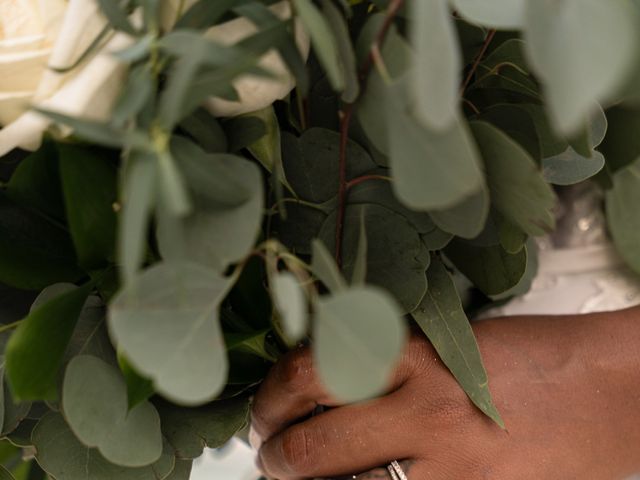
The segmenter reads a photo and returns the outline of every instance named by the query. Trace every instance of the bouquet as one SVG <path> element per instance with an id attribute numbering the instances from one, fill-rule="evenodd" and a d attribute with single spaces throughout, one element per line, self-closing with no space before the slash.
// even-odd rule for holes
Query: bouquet
<path id="1" fill-rule="evenodd" d="M 253 393 L 272 364 L 297 345 L 310 343 L 322 382 L 338 398 L 355 403 L 381 394 L 411 328 L 421 328 L 477 409 L 502 426 L 468 317 L 476 311 L 527 291 L 536 272 L 536 238 L 554 229 L 555 186 L 591 180 L 605 190 L 607 220 L 614 243 L 629 266 L 640 273 L 640 217 L 632 206 L 640 203 L 640 38 L 640 3 L 630 0 L 137 0 L 0 0 L 0 327 L 3 349 L 0 397 L 0 478 L 187 480 L 193 459 L 246 430 Z"/>

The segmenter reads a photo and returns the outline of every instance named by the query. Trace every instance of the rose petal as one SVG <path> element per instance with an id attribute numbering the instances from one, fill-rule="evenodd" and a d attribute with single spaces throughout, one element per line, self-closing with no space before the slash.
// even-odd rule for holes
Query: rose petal
<path id="1" fill-rule="evenodd" d="M 32 51 L 43 50 L 45 46 L 45 36 L 42 34 L 29 36 L 17 38 L 0 40 L 0 55 L 9 54 L 20 53 Z"/>
<path id="2" fill-rule="evenodd" d="M 43 131 L 46 129 L 49 123 L 46 119 L 32 112 L 27 112 L 21 116 L 14 122 L 4 127 L 0 131 L 0 157 L 1 157 L 15 148 L 19 147 L 26 150 L 35 151 L 41 144 Z"/>
<path id="3" fill-rule="evenodd" d="M 4 93 L 0 93 L 0 125 L 6 125 L 14 121 L 30 108 L 30 103 L 33 97 L 33 92 L 6 92 Z"/>
<path id="4" fill-rule="evenodd" d="M 32 36 L 42 33 L 42 25 L 40 21 L 40 17 L 39 6 L 36 0 L 0 0 L 0 38 L 17 38 L 25 36 Z"/>
<path id="5" fill-rule="evenodd" d="M 49 65 L 56 68 L 63 69 L 75 63 L 87 49 L 105 26 L 107 22 L 102 15 L 95 0 L 70 0 L 65 15 L 60 32 L 52 51 L 49 61 Z M 47 70 L 37 91 L 36 99 L 45 99 L 51 96 L 71 76 L 75 75 L 76 71 L 72 71 L 66 74 L 60 74 L 51 70 Z"/>
<path id="6" fill-rule="evenodd" d="M 0 92 L 32 90 L 36 90 L 46 69 L 48 61 L 51 51 L 48 49 L 19 53 L 11 53 L 0 55 Z"/>

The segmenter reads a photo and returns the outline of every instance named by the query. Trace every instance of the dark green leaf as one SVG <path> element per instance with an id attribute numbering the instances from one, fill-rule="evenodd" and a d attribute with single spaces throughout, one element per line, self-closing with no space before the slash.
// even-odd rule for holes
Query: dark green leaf
<path id="1" fill-rule="evenodd" d="M 67 218 L 75 246 L 79 264 L 86 269 L 97 268 L 113 260 L 116 230 L 116 217 L 113 206 L 117 198 L 116 180 L 116 169 L 113 163 L 113 155 L 105 151 L 68 144 L 59 144 L 59 152 L 60 172 L 64 193 Z"/>
<path id="2" fill-rule="evenodd" d="M 544 180 L 535 163 L 527 153 L 515 142 L 499 130 L 486 122 L 472 122 L 472 129 L 485 162 L 488 184 L 493 205 L 504 217 L 530 235 L 541 235 L 553 229 L 556 220 L 552 211 L 556 199 L 552 189 Z"/>
<path id="3" fill-rule="evenodd" d="M 53 142 L 45 141 L 40 149 L 21 161 L 11 176 L 5 192 L 7 197 L 17 203 L 40 212 L 53 219 L 60 221 L 65 220 L 63 196 L 60 188 L 59 177 L 58 155 Z"/>
<path id="4" fill-rule="evenodd" d="M 390 292 L 407 313 L 416 307 L 427 288 L 425 273 L 430 261 L 429 251 L 422 241 L 417 230 L 406 218 L 384 207 L 374 204 L 348 206 L 345 214 L 342 246 L 343 270 L 347 278 L 352 278 L 359 244 L 361 219 L 364 218 L 367 235 L 367 282 L 383 288 Z M 331 252 L 335 251 L 336 213 L 328 217 L 318 235 Z"/>
<path id="5" fill-rule="evenodd" d="M 6 349 L 6 370 L 11 389 L 16 399 L 27 400 L 50 400 L 56 398 L 57 377 L 64 355 L 84 304 L 93 287 L 93 283 L 88 283 L 82 287 L 73 289 L 58 295 L 33 309 L 29 315 L 23 320 L 8 342 Z M 46 289 L 41 295 L 46 295 Z"/>
<path id="6" fill-rule="evenodd" d="M 140 375 L 131 365 L 124 355 L 118 355 L 118 363 L 126 384 L 127 392 L 128 407 L 130 410 L 149 399 L 155 392 L 152 381 Z"/>
<path id="7" fill-rule="evenodd" d="M 443 263 L 438 258 L 432 262 L 428 272 L 429 288 L 419 307 L 411 314 L 432 343 L 438 354 L 473 402 L 479 409 L 504 429 L 504 423 L 492 400 L 488 385 L 488 379 L 473 331 L 463 309 L 454 284 Z"/>
<path id="8" fill-rule="evenodd" d="M 284 168 L 288 180 L 296 193 L 299 197 L 309 201 L 318 203 L 328 201 L 338 193 L 340 135 L 336 132 L 321 128 L 311 128 L 303 133 L 301 137 L 297 138 L 291 134 L 282 132 L 282 144 Z M 349 141 L 347 145 L 347 179 L 351 179 L 363 174 L 377 167 L 366 151 L 355 142 Z"/>
<path id="9" fill-rule="evenodd" d="M 161 416 L 163 433 L 171 445 L 175 448 L 177 457 L 181 459 L 195 459 L 201 455 L 205 447 L 217 448 L 222 446 L 247 424 L 249 413 L 249 399 L 245 397 L 237 397 L 227 400 L 219 400 L 197 408 L 178 408 L 164 402 L 155 402 Z"/>
<path id="10" fill-rule="evenodd" d="M 72 243 L 67 231 L 56 222 L 35 211 L 22 207 L 10 200 L 0 190 L 0 282 L 18 288 L 32 290 L 39 290 L 56 281 L 76 281 L 83 275 L 76 265 L 77 262 Z"/>
<path id="11" fill-rule="evenodd" d="M 526 249 L 521 249 L 517 254 L 510 254 L 499 245 L 484 247 L 478 247 L 460 240 L 454 240 L 445 249 L 446 255 L 465 276 L 478 288 L 487 295 L 498 295 L 517 285 L 525 272 L 527 261 Z"/>
<path id="12" fill-rule="evenodd" d="M 613 177 L 613 188 L 606 193 L 606 209 L 608 225 L 616 247 L 628 265 L 636 271 L 640 273 L 640 215 L 638 215 L 637 207 L 640 203 L 640 159 L 615 173 Z"/>
<path id="13" fill-rule="evenodd" d="M 636 159 L 640 158 L 640 126 L 640 108 L 620 105 L 610 109 L 606 113 L 609 126 L 600 148 L 606 159 L 608 169 L 612 172 L 619 170 L 633 163 Z"/>
<path id="14" fill-rule="evenodd" d="M 226 135 L 219 122 L 216 118 L 203 108 L 200 108 L 181 122 L 179 127 L 183 130 L 192 138 L 208 153 L 223 153 L 228 151 L 228 141 Z"/>

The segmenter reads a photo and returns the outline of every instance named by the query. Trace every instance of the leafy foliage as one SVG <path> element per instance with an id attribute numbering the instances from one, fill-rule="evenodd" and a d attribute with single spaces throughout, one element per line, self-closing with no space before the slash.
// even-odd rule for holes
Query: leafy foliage
<path id="1" fill-rule="evenodd" d="M 391 0 L 193 1 L 182 11 L 167 0 L 99 1 L 109 36 L 114 30 L 132 37 L 132 45 L 114 56 L 128 67 L 119 98 L 108 122 L 40 110 L 57 125 L 36 153 L 14 152 L 0 160 L 0 343 L 3 347 L 0 399 L 0 435 L 15 444 L 0 452 L 0 462 L 21 462 L 23 447 L 36 452 L 36 460 L 0 473 L 21 480 L 28 471 L 62 480 L 88 479 L 185 480 L 204 447 L 220 448 L 249 422 L 250 398 L 272 364 L 297 343 L 311 343 L 321 380 L 335 396 L 353 402 L 381 394 L 403 349 L 411 321 L 420 326 L 466 394 L 482 412 L 501 425 L 469 318 L 476 309 L 527 292 L 536 271 L 535 238 L 554 229 L 555 189 L 593 179 L 606 191 L 606 213 L 613 241 L 627 263 L 640 273 L 640 221 L 635 206 L 640 200 L 640 111 L 638 104 L 640 8 L 627 0 Z M 463 309 L 461 297 L 479 299 Z M 99 40 L 82 57 L 94 56 Z"/>

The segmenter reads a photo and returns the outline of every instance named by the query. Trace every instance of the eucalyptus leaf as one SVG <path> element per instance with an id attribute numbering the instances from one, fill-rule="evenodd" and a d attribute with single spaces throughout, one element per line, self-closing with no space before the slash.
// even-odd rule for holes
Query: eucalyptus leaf
<path id="1" fill-rule="evenodd" d="M 11 472 L 4 467 L 5 466 L 0 465 L 0 480 L 15 480 L 15 478 L 11 473 Z"/>
<path id="2" fill-rule="evenodd" d="M 116 170 L 113 156 L 110 152 L 73 145 L 59 144 L 60 172 L 65 200 L 66 214 L 80 265 L 87 269 L 97 268 L 113 260 L 116 229 L 116 216 L 113 207 L 117 197 L 116 184 Z"/>
<path id="3" fill-rule="evenodd" d="M 311 39 L 314 50 L 324 68 L 333 87 L 337 91 L 341 91 L 345 88 L 344 72 L 340 60 L 337 43 L 329 25 L 326 19 L 311 0 L 292 0 L 296 13 L 300 18 Z"/>
<path id="4" fill-rule="evenodd" d="M 189 405 L 201 404 L 215 397 L 224 387 L 228 367 L 223 340 L 218 319 L 218 307 L 230 287 L 231 280 L 202 266 L 186 263 L 160 263 L 143 272 L 115 297 L 111 305 L 108 322 L 111 335 L 118 348 L 122 350 L 136 370 L 153 381 L 156 391 L 178 404 Z"/>
<path id="5" fill-rule="evenodd" d="M 273 294 L 276 301 L 276 305 L 281 315 L 282 323 L 287 338 L 292 342 L 297 342 L 303 338 L 308 328 L 308 309 L 304 293 L 298 281 L 294 275 L 288 272 L 280 272 L 272 277 L 271 282 Z"/>
<path id="6" fill-rule="evenodd" d="M 124 378 L 116 368 L 93 356 L 81 355 L 74 358 L 67 367 L 63 387 L 62 404 L 67 422 L 79 440 L 88 447 L 98 449 L 105 459 L 117 465 L 132 467 L 140 467 L 149 465 L 159 460 L 163 449 L 159 415 L 153 406 L 147 402 L 141 403 L 129 411 L 127 401 L 127 390 Z"/>
<path id="7" fill-rule="evenodd" d="M 188 460 L 176 459 L 174 468 L 170 474 L 162 480 L 189 480 L 191 477 L 191 473 L 193 466 L 193 460 Z"/>
<path id="8" fill-rule="evenodd" d="M 637 134 L 640 129 L 640 108 L 627 105 L 619 105 L 607 110 L 606 115 L 609 127 L 607 130 L 606 135 L 599 149 L 605 155 L 607 167 L 611 172 L 615 172 L 633 163 L 636 159 L 640 158 L 640 135 Z"/>
<path id="9" fill-rule="evenodd" d="M 6 187 L 5 193 L 8 198 L 18 204 L 40 211 L 48 217 L 62 222 L 65 218 L 64 209 L 64 202 L 59 180 L 60 179 L 59 170 L 58 153 L 53 142 L 45 140 L 40 149 L 21 160 L 12 174 Z"/>
<path id="10" fill-rule="evenodd" d="M 161 415 L 163 432 L 168 441 L 175 449 L 177 459 L 195 459 L 201 455 L 205 447 L 212 448 L 218 448 L 224 445 L 240 430 L 248 423 L 250 403 L 248 398 L 240 396 L 234 398 L 212 402 L 198 408 L 178 408 L 165 402 L 156 402 L 156 406 Z"/>
<path id="11" fill-rule="evenodd" d="M 464 238 L 474 238 L 481 232 L 486 222 L 489 213 L 490 201 L 488 189 L 484 186 L 478 193 L 464 200 L 459 204 L 446 210 L 438 211 L 431 211 L 429 214 L 433 221 L 442 231 L 451 233 Z"/>
<path id="12" fill-rule="evenodd" d="M 520 29 L 524 22 L 526 0 L 450 0 L 454 9 L 459 12 L 462 17 L 472 22 L 486 27 L 511 30 Z"/>
<path id="13" fill-rule="evenodd" d="M 354 402 L 370 398 L 383 392 L 387 386 L 396 363 L 403 349 L 407 334 L 400 311 L 392 298 L 382 290 L 371 287 L 357 287 L 319 299 L 316 305 L 316 316 L 313 327 L 313 337 L 315 341 L 313 351 L 320 378 L 332 394 L 343 401 Z"/>
<path id="14" fill-rule="evenodd" d="M 350 103 L 354 102 L 357 98 L 360 92 L 360 88 L 355 55 L 348 26 L 340 10 L 333 4 L 331 0 L 322 0 L 322 7 L 324 15 L 327 17 L 329 27 L 332 31 L 337 45 L 337 50 L 344 78 L 344 90 L 342 94 L 343 101 Z"/>
<path id="15" fill-rule="evenodd" d="M 468 396 L 479 409 L 504 429 L 504 423 L 492 400 L 488 385 L 488 379 L 473 331 L 463 309 L 454 284 L 442 261 L 438 259 L 432 262 L 427 273 L 429 282 L 429 288 L 419 307 L 411 315 L 428 337 L 443 362 L 455 377 Z"/>
<path id="16" fill-rule="evenodd" d="M 411 11 L 410 33 L 415 52 L 415 66 L 412 86 L 414 90 L 416 116 L 428 128 L 439 130 L 447 129 L 456 121 L 459 99 L 460 72 L 462 67 L 460 47 L 454 24 L 448 6 L 447 0 L 414 0 L 409 4 Z"/>
<path id="17" fill-rule="evenodd" d="M 640 158 L 628 166 L 616 172 L 613 176 L 613 188 L 606 193 L 606 211 L 608 224 L 615 246 L 627 264 L 637 272 L 640 272 L 640 251 L 637 247 L 640 243 L 640 218 L 636 209 L 631 206 L 640 205 L 640 166 Z"/>
<path id="18" fill-rule="evenodd" d="M 194 261 L 222 272 L 228 265 L 245 257 L 254 245 L 262 222 L 263 206 L 263 189 L 260 172 L 256 165 L 242 158 L 227 154 L 206 154 L 190 143 L 176 140 L 172 145 L 181 170 L 191 190 L 194 208 L 191 214 L 181 219 L 164 216 L 158 217 L 157 234 L 161 254 L 167 259 Z M 211 188 L 214 184 L 219 188 Z"/>
<path id="19" fill-rule="evenodd" d="M 72 243 L 68 233 L 63 226 L 45 216 L 12 201 L 0 190 L 0 282 L 18 288 L 28 290 L 39 290 L 57 281 L 77 281 L 83 274 L 78 267 Z"/>
<path id="20" fill-rule="evenodd" d="M 567 0 L 560 3 L 553 0 L 535 0 L 526 2 L 525 15 L 525 46 L 528 58 L 545 85 L 545 90 L 554 123 L 560 131 L 567 135 L 576 133 L 586 117 L 591 113 L 594 103 L 610 98 L 625 79 L 636 56 L 638 46 L 636 15 L 629 2 L 622 0 L 601 1 L 597 0 Z"/>
<path id="21" fill-rule="evenodd" d="M 80 478 L 87 480 L 162 480 L 173 470 L 175 463 L 174 452 L 169 446 L 165 446 L 164 452 L 158 461 L 152 465 L 144 467 L 132 468 L 114 465 L 103 458 L 97 450 L 88 448 L 79 442 L 60 413 L 51 412 L 42 418 L 34 430 L 32 439 L 36 450 L 36 458 L 40 466 L 49 474 L 58 480 L 76 480 Z"/>
<path id="22" fill-rule="evenodd" d="M 315 239 L 312 242 L 312 263 L 311 267 L 314 274 L 328 289 L 336 293 L 346 289 L 346 282 L 335 261 L 330 252 L 322 241 Z"/>
<path id="23" fill-rule="evenodd" d="M 0 435 L 3 437 L 15 431 L 27 416 L 32 406 L 31 402 L 26 401 L 20 402 L 15 400 L 7 382 L 6 375 L 6 369 L 3 365 L 0 371 L 1 376 L 0 381 L 2 383 L 3 415 L 1 423 L 2 423 L 2 428 Z"/>
<path id="24" fill-rule="evenodd" d="M 588 179 L 596 175 L 605 165 L 605 157 L 599 152 L 593 151 L 591 157 L 585 157 L 576 152 L 572 147 L 568 147 L 566 151 L 558 155 L 551 157 L 544 158 L 542 161 L 542 172 L 546 181 L 552 184 L 559 185 L 570 185 L 578 183 Z"/>
<path id="25" fill-rule="evenodd" d="M 135 30 L 129 21 L 127 13 L 123 7 L 123 4 L 129 4 L 128 0 L 124 2 L 116 0 L 96 0 L 101 10 L 113 28 L 122 31 L 131 35 L 135 35 L 136 31 Z"/>
<path id="26" fill-rule="evenodd" d="M 487 295 L 498 295 L 510 289 L 519 283 L 525 272 L 527 261 L 527 254 L 524 248 L 514 254 L 510 254 L 500 245 L 478 247 L 460 240 L 454 240 L 446 247 L 445 252 L 447 256 L 464 275 L 479 289 Z"/>
<path id="27" fill-rule="evenodd" d="M 120 369 L 126 384 L 128 407 L 130 410 L 148 400 L 155 392 L 152 381 L 140 375 L 131 365 L 124 355 L 120 354 L 117 358 Z"/>
<path id="28" fill-rule="evenodd" d="M 515 142 L 499 130 L 486 122 L 472 122 L 472 129 L 480 150 L 485 161 L 487 180 L 493 205 L 506 218 L 530 235 L 540 235 L 552 230 L 555 224 L 555 218 L 552 211 L 556 198 L 551 188 L 545 181 L 531 157 Z"/>
<path id="29" fill-rule="evenodd" d="M 236 0 L 216 0 L 214 3 L 209 0 L 199 0 L 192 3 L 188 10 L 176 21 L 175 29 L 182 29 L 186 28 L 199 29 L 207 28 L 213 26 L 226 12 L 232 8 Z"/>
<path id="30" fill-rule="evenodd" d="M 363 218 L 367 236 L 367 283 L 379 286 L 390 292 L 406 312 L 412 311 L 418 304 L 427 288 L 425 273 L 430 261 L 429 252 L 415 227 L 404 217 L 384 207 L 373 204 L 348 206 L 345 213 L 342 245 L 343 271 L 348 279 L 353 276 L 360 241 L 361 223 Z M 335 251 L 335 231 L 336 215 L 332 214 L 327 218 L 318 235 L 331 252 Z"/>
<path id="31" fill-rule="evenodd" d="M 283 133 L 282 137 L 283 161 L 286 175 L 297 196 L 306 200 L 319 203 L 327 201 L 338 194 L 340 136 L 337 132 L 322 128 L 309 128 L 298 138 L 288 133 Z M 378 167 L 366 151 L 354 141 L 348 141 L 346 151 L 347 161 L 346 176 L 348 180 L 352 179 Z"/>
<path id="32" fill-rule="evenodd" d="M 82 287 L 71 290 L 56 296 L 33 310 L 20 324 L 9 340 L 5 351 L 6 359 L 6 372 L 14 397 L 19 400 L 54 400 L 57 395 L 57 377 L 64 355 L 85 302 L 93 287 L 93 283 L 87 283 Z"/>
<path id="33" fill-rule="evenodd" d="M 118 238 L 118 259 L 122 269 L 123 278 L 126 284 L 131 281 L 142 264 L 145 254 L 147 233 L 153 209 L 156 202 L 156 181 L 158 174 L 158 168 L 154 155 L 134 151 L 129 158 L 124 173 L 121 202 L 122 210 L 119 217 Z"/>

